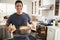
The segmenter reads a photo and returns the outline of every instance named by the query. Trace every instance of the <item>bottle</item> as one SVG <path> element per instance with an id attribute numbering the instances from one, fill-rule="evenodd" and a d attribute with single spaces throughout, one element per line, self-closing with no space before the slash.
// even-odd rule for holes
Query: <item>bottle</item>
<path id="1" fill-rule="evenodd" d="M 55 21 L 53 21 L 53 27 L 55 27 Z"/>
<path id="2" fill-rule="evenodd" d="M 56 17 L 55 22 L 55 26 L 58 26 L 58 21 Z"/>

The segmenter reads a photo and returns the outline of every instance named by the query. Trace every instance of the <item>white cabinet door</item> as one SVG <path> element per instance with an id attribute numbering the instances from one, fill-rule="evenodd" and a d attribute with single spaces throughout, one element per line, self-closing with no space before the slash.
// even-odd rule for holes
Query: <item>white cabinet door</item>
<path id="1" fill-rule="evenodd" d="M 47 40 L 55 40 L 55 30 L 53 29 L 48 29 L 47 36 Z"/>
<path id="2" fill-rule="evenodd" d="M 55 40 L 60 40 L 60 30 L 59 28 L 56 32 L 55 36 Z"/>

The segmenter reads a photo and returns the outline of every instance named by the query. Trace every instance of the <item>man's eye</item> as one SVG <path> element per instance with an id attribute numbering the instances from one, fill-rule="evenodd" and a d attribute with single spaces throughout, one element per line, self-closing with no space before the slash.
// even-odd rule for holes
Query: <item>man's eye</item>
<path id="1" fill-rule="evenodd" d="M 21 5 L 19 6 L 15 6 L 18 7 L 23 7 Z"/>
<path id="2" fill-rule="evenodd" d="M 15 6 L 18 7 L 20 6 Z"/>
<path id="3" fill-rule="evenodd" d="M 22 5 L 19 5 L 19 7 L 22 7 Z"/>

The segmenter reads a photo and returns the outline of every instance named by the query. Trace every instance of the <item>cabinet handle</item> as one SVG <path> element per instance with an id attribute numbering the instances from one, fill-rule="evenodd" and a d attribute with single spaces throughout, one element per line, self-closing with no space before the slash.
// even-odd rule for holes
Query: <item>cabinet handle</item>
<path id="1" fill-rule="evenodd" d="M 48 30 L 51 31 L 52 33 L 52 30 Z"/>

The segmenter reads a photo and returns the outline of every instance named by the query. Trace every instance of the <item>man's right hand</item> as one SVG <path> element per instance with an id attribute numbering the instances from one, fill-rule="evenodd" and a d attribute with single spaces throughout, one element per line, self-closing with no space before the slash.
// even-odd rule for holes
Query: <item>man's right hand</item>
<path id="1" fill-rule="evenodd" d="M 14 26 L 13 27 L 9 27 L 8 31 L 11 33 L 12 32 L 13 33 L 16 29 Z"/>
<path id="2" fill-rule="evenodd" d="M 15 25 L 14 25 L 10 27 L 9 28 L 9 23 L 6 23 L 5 28 L 9 33 L 10 31 L 10 33 L 15 31 L 16 30 Z"/>

